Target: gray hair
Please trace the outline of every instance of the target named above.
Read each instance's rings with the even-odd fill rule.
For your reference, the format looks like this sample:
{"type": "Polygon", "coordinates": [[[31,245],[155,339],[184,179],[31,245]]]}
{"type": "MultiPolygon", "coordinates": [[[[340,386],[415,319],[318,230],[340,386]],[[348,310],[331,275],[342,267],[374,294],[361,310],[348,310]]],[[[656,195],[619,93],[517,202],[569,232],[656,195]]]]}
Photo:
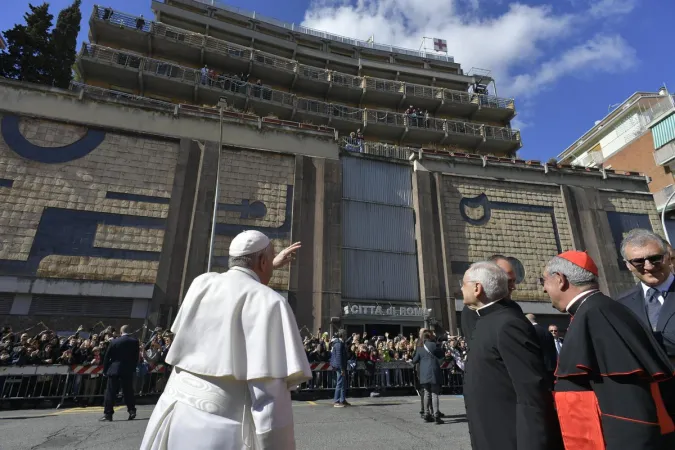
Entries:
{"type": "Polygon", "coordinates": [[[480,283],[485,293],[486,298],[491,302],[499,300],[508,296],[509,292],[508,283],[508,276],[500,267],[493,262],[484,261],[475,263],[471,265],[465,274],[469,281],[480,283]]]}
{"type": "Polygon", "coordinates": [[[549,274],[556,274],[564,275],[571,284],[578,287],[598,284],[597,276],[585,269],[563,258],[556,256],[550,260],[545,269],[545,272],[549,274]]]}
{"type": "Polygon", "coordinates": [[[627,259],[626,254],[626,248],[629,246],[634,246],[641,247],[655,241],[659,246],[660,251],[664,254],[668,251],[666,243],[662,237],[651,231],[644,229],[633,229],[625,236],[621,244],[621,256],[625,259],[627,259]]]}
{"type": "Polygon", "coordinates": [[[120,334],[125,334],[129,333],[129,325],[122,325],[120,328],[120,334]]]}
{"type": "Polygon", "coordinates": [[[267,250],[267,248],[259,251],[251,254],[239,256],[230,256],[228,260],[228,268],[239,267],[250,269],[253,269],[256,263],[260,257],[264,255],[267,250]]]}

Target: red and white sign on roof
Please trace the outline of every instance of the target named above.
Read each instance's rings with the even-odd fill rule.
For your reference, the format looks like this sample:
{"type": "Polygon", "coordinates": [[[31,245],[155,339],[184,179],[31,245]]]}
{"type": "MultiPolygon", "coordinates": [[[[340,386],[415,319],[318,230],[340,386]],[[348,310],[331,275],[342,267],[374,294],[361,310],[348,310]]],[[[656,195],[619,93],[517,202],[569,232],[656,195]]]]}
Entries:
{"type": "Polygon", "coordinates": [[[434,38],[433,40],[434,46],[434,50],[438,52],[447,52],[447,42],[446,40],[434,38]]]}

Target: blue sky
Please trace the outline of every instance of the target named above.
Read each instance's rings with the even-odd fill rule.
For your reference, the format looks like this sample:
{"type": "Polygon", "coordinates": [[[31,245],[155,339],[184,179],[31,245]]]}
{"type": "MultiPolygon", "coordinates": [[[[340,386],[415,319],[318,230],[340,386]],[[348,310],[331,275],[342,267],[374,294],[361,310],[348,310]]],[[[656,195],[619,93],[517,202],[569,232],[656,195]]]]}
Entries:
{"type": "MultiPolygon", "coordinates": [[[[521,129],[524,146],[520,153],[520,158],[545,160],[558,154],[608,113],[609,106],[623,101],[635,91],[656,91],[664,83],[675,92],[675,59],[669,54],[670,43],[675,41],[674,27],[668,25],[667,18],[675,17],[675,3],[671,0],[529,0],[516,3],[505,0],[323,0],[311,2],[307,0],[227,0],[228,4],[287,21],[347,36],[366,39],[373,34],[376,42],[418,49],[423,36],[447,39],[450,54],[467,70],[473,67],[490,69],[497,82],[498,95],[515,98],[518,115],[512,126],[521,129]]],[[[105,5],[124,12],[152,17],[150,0],[106,0],[105,5]]],[[[28,3],[17,0],[4,3],[0,23],[0,30],[5,30],[21,20],[28,3]]],[[[80,41],[87,40],[88,20],[95,2],[84,0],[82,5],[83,19],[80,41]]],[[[72,0],[54,0],[49,2],[54,16],[72,0]]]]}

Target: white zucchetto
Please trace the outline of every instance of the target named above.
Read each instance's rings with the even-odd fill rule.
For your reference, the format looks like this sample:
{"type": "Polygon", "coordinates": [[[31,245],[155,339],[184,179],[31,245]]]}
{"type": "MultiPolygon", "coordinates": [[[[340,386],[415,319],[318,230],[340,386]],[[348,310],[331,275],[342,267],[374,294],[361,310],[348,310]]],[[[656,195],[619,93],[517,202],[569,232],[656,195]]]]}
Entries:
{"type": "Polygon", "coordinates": [[[229,256],[235,257],[249,255],[266,249],[270,244],[270,240],[266,235],[261,232],[253,230],[246,230],[237,235],[231,242],[229,249],[229,256]]]}

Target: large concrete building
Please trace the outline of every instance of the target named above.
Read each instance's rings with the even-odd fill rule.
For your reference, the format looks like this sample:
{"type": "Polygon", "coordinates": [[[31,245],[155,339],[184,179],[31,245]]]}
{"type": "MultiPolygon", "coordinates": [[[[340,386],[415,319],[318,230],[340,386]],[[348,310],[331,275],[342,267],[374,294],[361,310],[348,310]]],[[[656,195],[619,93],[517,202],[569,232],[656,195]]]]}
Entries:
{"type": "Polygon", "coordinates": [[[547,259],[569,248],[585,249],[600,263],[602,289],[614,294],[633,283],[630,274],[622,270],[616,246],[632,226],[661,227],[644,176],[544,164],[513,158],[521,137],[507,126],[514,113],[514,102],[486,94],[487,75],[466,74],[448,55],[427,54],[334,36],[229,9],[186,0],[153,1],[157,22],[95,7],[90,20],[91,43],[85,43],[77,61],[82,82],[66,91],[0,79],[0,234],[0,321],[24,328],[42,321],[54,329],[69,330],[84,322],[169,324],[192,280],[207,268],[213,210],[217,209],[214,267],[225,271],[229,241],[240,231],[253,228],[267,233],[278,250],[297,240],[304,245],[293,266],[276,274],[270,285],[288,297],[300,325],[312,329],[346,326],[350,331],[410,333],[432,318],[455,332],[462,303],[459,282],[469,264],[498,252],[511,258],[518,272],[518,289],[513,298],[544,323],[566,321],[553,310],[537,280],[547,259]],[[430,114],[418,117],[404,112],[411,105],[430,114]],[[229,75],[250,73],[249,84],[229,75]],[[348,138],[360,128],[364,138],[348,138]]]}

